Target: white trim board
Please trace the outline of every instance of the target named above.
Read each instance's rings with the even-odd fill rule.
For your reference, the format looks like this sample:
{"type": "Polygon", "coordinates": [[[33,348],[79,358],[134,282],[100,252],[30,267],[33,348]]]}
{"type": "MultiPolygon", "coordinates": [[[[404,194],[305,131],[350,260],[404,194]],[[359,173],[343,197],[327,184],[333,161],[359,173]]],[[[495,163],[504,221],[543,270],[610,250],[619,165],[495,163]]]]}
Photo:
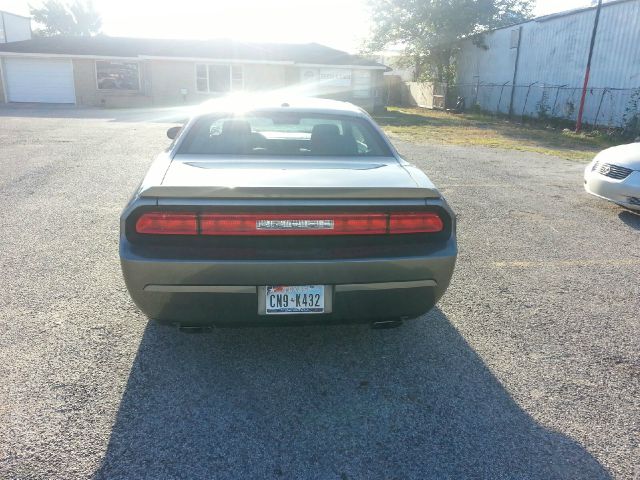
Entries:
{"type": "Polygon", "coordinates": [[[339,68],[359,70],[385,70],[388,68],[384,66],[373,66],[351,65],[344,65],[322,64],[299,63],[295,63],[296,66],[308,68],[339,68]]]}
{"type": "Polygon", "coordinates": [[[386,70],[386,66],[343,65],[329,64],[298,63],[291,61],[277,61],[261,60],[239,59],[226,59],[203,57],[183,57],[161,56],[136,55],[134,56],[110,56],[69,54],[29,53],[0,51],[0,56],[13,57],[57,58],[69,58],[107,60],[162,60],[231,64],[262,64],[295,66],[309,68],[337,68],[350,69],[373,70],[386,70]]]}
{"type": "Polygon", "coordinates": [[[0,81],[2,84],[2,91],[3,93],[4,103],[9,103],[8,94],[7,92],[6,81],[4,74],[4,69],[3,62],[4,64],[4,59],[0,58],[0,81]]]}

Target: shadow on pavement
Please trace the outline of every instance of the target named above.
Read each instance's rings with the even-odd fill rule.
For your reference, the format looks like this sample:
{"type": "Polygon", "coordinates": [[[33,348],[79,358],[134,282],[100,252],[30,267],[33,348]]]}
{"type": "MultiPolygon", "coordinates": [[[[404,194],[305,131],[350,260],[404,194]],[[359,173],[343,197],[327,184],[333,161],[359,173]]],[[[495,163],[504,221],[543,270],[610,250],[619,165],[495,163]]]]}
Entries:
{"type": "Polygon", "coordinates": [[[629,210],[624,210],[619,213],[619,217],[622,222],[636,230],[640,230],[640,212],[636,213],[629,210]]]}
{"type": "Polygon", "coordinates": [[[521,409],[438,308],[425,317],[396,330],[372,330],[362,326],[216,330],[210,334],[188,335],[152,322],[147,325],[119,409],[105,456],[95,478],[290,478],[294,479],[519,478],[610,478],[607,472],[582,446],[564,435],[545,429],[521,409]]]}

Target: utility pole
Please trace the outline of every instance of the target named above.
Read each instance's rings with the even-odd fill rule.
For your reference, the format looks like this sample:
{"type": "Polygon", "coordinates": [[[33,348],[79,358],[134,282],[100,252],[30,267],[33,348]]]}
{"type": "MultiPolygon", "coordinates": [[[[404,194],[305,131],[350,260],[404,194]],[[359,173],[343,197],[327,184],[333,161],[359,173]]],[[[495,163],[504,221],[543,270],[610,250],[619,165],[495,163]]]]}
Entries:
{"type": "Polygon", "coordinates": [[[582,126],[582,119],[583,117],[585,100],[589,81],[591,64],[599,20],[602,4],[602,0],[598,0],[598,2],[594,24],[591,39],[588,57],[582,92],[579,110],[576,125],[576,133],[580,133],[582,126]]]}
{"type": "Polygon", "coordinates": [[[5,21],[4,12],[0,12],[0,17],[2,25],[2,33],[3,39],[2,43],[7,43],[7,38],[5,21]]]}
{"type": "Polygon", "coordinates": [[[516,49],[517,47],[513,74],[511,94],[510,93],[509,111],[508,113],[510,120],[513,115],[513,106],[516,86],[518,66],[519,62],[520,55],[520,51],[522,32],[523,30],[521,25],[518,29],[518,35],[516,49]]]}

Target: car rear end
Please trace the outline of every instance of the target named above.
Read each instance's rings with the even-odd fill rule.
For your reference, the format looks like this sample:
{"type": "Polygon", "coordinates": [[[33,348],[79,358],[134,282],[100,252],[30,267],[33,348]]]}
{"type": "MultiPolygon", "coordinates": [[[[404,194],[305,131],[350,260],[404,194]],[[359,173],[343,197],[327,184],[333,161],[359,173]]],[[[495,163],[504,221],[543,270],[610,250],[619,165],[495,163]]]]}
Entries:
{"type": "Polygon", "coordinates": [[[152,202],[141,202],[123,215],[120,249],[122,268],[128,289],[137,305],[150,317],[163,322],[185,325],[290,323],[370,321],[418,316],[431,309],[448,287],[456,257],[455,222],[449,207],[442,201],[319,201],[289,200],[285,202],[267,201],[238,205],[236,201],[198,202],[179,201],[159,208],[152,202]],[[321,286],[322,301],[319,310],[297,313],[267,304],[268,287],[321,286]],[[254,225],[287,225],[293,222],[312,227],[281,231],[275,229],[257,230],[254,225]],[[316,225],[343,224],[344,231],[328,234],[316,225]]]}
{"type": "Polygon", "coordinates": [[[434,186],[421,171],[401,160],[361,114],[351,112],[350,117],[313,115],[312,119],[292,120],[290,111],[283,120],[275,115],[275,124],[268,124],[263,117],[247,126],[248,120],[207,120],[191,150],[178,146],[157,159],[137,193],[121,216],[120,256],[125,282],[134,301],[148,316],[159,321],[183,326],[293,324],[345,322],[371,322],[418,317],[433,307],[449,285],[457,254],[454,214],[434,186]],[[229,154],[225,132],[242,132],[250,146],[242,145],[242,155],[209,154],[211,149],[222,148],[229,154]],[[342,138],[352,129],[359,131],[352,146],[342,138]],[[332,145],[359,150],[332,150],[332,145]]]}

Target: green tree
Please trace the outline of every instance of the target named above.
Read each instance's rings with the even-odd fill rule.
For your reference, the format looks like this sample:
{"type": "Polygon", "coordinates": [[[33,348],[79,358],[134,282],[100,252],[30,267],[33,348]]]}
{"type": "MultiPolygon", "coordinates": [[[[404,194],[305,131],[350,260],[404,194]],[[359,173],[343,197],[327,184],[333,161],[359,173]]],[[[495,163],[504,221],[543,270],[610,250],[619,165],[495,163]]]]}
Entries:
{"type": "Polygon", "coordinates": [[[33,20],[42,27],[37,29],[34,33],[40,36],[53,36],[57,35],[72,36],[90,36],[100,33],[102,25],[102,20],[100,15],[95,9],[90,0],[84,1],[77,0],[72,3],[63,3],[58,0],[46,0],[40,8],[29,6],[33,20]]]}
{"type": "Polygon", "coordinates": [[[414,67],[416,80],[426,80],[451,83],[455,74],[452,58],[459,40],[491,29],[519,22],[530,17],[534,0],[368,0],[373,22],[372,34],[367,44],[367,51],[379,51],[389,46],[400,46],[404,48],[401,64],[414,67]]]}

